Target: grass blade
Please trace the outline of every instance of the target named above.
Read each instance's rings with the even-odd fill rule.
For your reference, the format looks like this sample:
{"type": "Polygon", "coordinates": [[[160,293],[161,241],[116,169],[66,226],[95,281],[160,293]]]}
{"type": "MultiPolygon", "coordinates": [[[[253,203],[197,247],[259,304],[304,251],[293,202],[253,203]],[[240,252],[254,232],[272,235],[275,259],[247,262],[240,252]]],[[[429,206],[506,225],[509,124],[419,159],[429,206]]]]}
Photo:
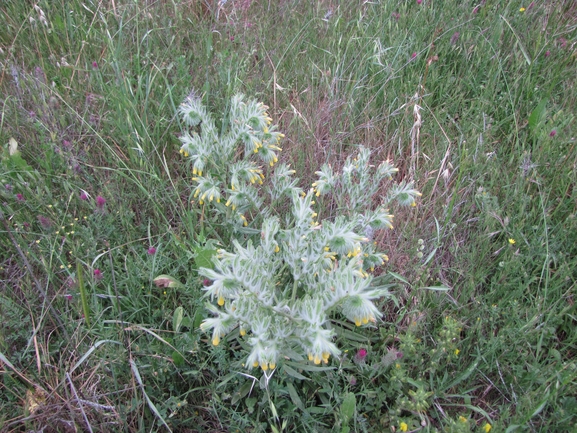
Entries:
{"type": "Polygon", "coordinates": [[[131,369],[140,387],[144,397],[150,409],[154,414],[162,423],[166,427],[169,432],[173,432],[172,431],[158,410],[155,405],[150,399],[147,394],[145,390],[143,382],[135,362],[131,358],[130,363],[131,369]]]}

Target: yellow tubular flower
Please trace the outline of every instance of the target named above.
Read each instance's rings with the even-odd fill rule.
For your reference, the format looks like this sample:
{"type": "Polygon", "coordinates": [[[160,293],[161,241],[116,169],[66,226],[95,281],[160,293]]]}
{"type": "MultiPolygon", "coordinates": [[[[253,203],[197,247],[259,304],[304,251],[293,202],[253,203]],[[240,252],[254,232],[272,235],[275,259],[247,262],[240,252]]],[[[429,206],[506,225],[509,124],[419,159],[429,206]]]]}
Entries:
{"type": "Polygon", "coordinates": [[[225,304],[225,300],[224,297],[220,296],[219,295],[217,302],[217,303],[219,306],[223,306],[225,304]]]}
{"type": "Polygon", "coordinates": [[[218,346],[220,342],[220,337],[217,335],[213,338],[212,343],[214,346],[218,346]]]}

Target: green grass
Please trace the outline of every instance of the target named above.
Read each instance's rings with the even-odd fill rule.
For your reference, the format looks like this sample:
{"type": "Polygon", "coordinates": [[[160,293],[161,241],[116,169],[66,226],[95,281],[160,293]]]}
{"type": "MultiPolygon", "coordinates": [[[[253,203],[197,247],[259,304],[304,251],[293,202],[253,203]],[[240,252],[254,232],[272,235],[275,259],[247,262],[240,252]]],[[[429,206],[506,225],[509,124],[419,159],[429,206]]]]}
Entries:
{"type": "Polygon", "coordinates": [[[0,424],[3,430],[91,431],[239,431],[289,431],[344,431],[398,431],[404,422],[410,431],[481,431],[490,422],[494,431],[567,432],[577,429],[577,388],[575,283],[577,279],[577,154],[575,147],[577,7],[571,2],[484,2],[431,1],[377,2],[228,1],[219,10],[215,1],[71,2],[37,2],[49,24],[45,27],[32,3],[11,1],[0,4],[0,144],[6,145],[0,165],[0,366],[0,424]],[[395,210],[395,230],[377,237],[391,258],[387,269],[399,304],[381,305],[386,314],[376,330],[341,330],[340,345],[350,351],[327,372],[287,363],[291,369],[278,369],[267,385],[255,371],[255,381],[231,369],[231,364],[245,358],[242,339],[232,335],[216,348],[197,328],[206,313],[195,259],[197,248],[214,232],[192,200],[190,172],[178,153],[181,125],[175,109],[194,88],[218,119],[232,95],[241,92],[265,102],[286,136],[281,159],[292,164],[306,189],[322,161],[340,165],[358,142],[372,149],[375,160],[390,158],[400,168],[399,179],[414,180],[423,196],[415,210],[395,210]],[[183,286],[158,288],[152,280],[163,273],[173,276],[183,286]],[[15,139],[22,158],[9,157],[8,142],[15,139]],[[369,350],[366,360],[354,359],[359,347],[369,350]],[[355,394],[355,414],[349,418],[350,393],[355,394]],[[107,201],[100,209],[95,203],[98,195],[107,201]]]}

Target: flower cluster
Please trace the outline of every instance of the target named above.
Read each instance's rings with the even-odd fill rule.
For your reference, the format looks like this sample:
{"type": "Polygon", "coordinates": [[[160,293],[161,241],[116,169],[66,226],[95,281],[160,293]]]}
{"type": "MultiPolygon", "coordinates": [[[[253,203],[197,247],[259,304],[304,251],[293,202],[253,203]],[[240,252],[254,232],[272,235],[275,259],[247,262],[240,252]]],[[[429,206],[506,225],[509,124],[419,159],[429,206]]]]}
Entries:
{"type": "MultiPolygon", "coordinates": [[[[237,225],[248,225],[245,214],[249,209],[260,209],[263,203],[259,196],[257,186],[262,185],[265,175],[259,163],[272,167],[278,162],[278,153],[282,150],[278,145],[284,135],[278,131],[267,112],[268,106],[254,100],[248,100],[242,95],[233,96],[228,115],[224,121],[227,126],[224,133],[220,133],[212,117],[195,94],[191,94],[180,107],[180,113],[184,121],[192,130],[182,133],[180,153],[191,162],[192,168],[194,197],[200,205],[212,204],[214,212],[227,215],[227,219],[236,221],[237,225]]],[[[286,172],[288,167],[282,166],[286,172]]]]}
{"type": "Polygon", "coordinates": [[[284,163],[269,170],[265,185],[265,168],[278,162],[279,143],[283,136],[272,123],[264,104],[246,99],[242,95],[233,97],[230,110],[224,121],[223,133],[219,133],[210,115],[197,97],[191,96],[182,104],[180,112],[184,120],[193,130],[182,135],[180,152],[192,163],[194,198],[232,222],[232,233],[244,233],[233,240],[230,247],[218,250],[210,267],[200,267],[199,272],[204,279],[203,289],[212,302],[206,305],[213,316],[204,320],[200,329],[212,333],[212,345],[217,345],[236,328],[250,348],[245,364],[248,368],[259,367],[264,371],[274,369],[282,358],[328,364],[331,357],[339,356],[340,351],[334,342],[335,333],[330,318],[343,317],[358,326],[373,326],[382,315],[373,301],[389,294],[386,286],[376,285],[372,272],[389,259],[370,238],[374,230],[391,229],[393,217],[386,209],[393,199],[404,205],[413,205],[420,194],[409,184],[393,184],[386,196],[381,195],[384,181],[388,181],[397,170],[387,160],[375,166],[370,164],[371,151],[363,147],[338,170],[325,163],[317,173],[318,179],[307,192],[297,186],[296,172],[284,163]],[[336,203],[339,215],[319,216],[336,203]],[[245,215],[250,211],[253,219],[248,230],[241,227],[249,224],[245,215]],[[279,207],[275,205],[281,201],[290,205],[279,207]],[[331,206],[322,206],[325,199],[331,206]]]}
{"type": "Polygon", "coordinates": [[[358,326],[372,324],[382,315],[372,301],[387,294],[386,288],[371,287],[372,278],[363,259],[371,257],[383,265],[384,259],[374,252],[374,244],[352,230],[356,224],[342,218],[320,225],[315,222],[312,206],[314,190],[303,195],[294,192],[292,196],[294,219],[288,227],[282,228],[278,216],[269,217],[264,220],[258,245],[250,241],[245,247],[235,240],[233,252],[219,250],[214,262],[214,269],[201,268],[199,272],[213,283],[203,288],[221,309],[211,304],[209,308],[217,317],[206,319],[200,327],[204,330],[212,330],[212,342],[217,346],[226,334],[237,326],[241,335],[248,334],[248,342],[252,349],[246,363],[249,367],[260,366],[263,370],[274,369],[282,354],[298,360],[306,358],[315,364],[328,363],[330,356],[337,356],[341,353],[332,340],[335,332],[329,327],[329,315],[336,310],[358,326]]]}

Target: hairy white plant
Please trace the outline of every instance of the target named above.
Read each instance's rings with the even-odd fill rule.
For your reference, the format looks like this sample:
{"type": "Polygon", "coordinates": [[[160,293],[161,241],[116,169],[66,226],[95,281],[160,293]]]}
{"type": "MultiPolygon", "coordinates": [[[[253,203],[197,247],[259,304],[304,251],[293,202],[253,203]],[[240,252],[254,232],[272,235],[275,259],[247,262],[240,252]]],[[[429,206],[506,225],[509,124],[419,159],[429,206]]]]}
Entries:
{"type": "Polygon", "coordinates": [[[200,329],[212,333],[212,343],[217,346],[225,336],[237,328],[251,348],[245,363],[248,368],[259,367],[265,371],[274,369],[282,358],[311,361],[315,364],[328,363],[331,356],[337,357],[341,352],[334,342],[335,332],[330,319],[343,317],[358,326],[373,326],[382,315],[373,301],[390,295],[385,286],[375,286],[372,272],[387,261],[387,257],[370,238],[375,230],[392,228],[392,217],[386,208],[394,198],[404,205],[414,205],[419,194],[409,183],[394,184],[382,201],[377,200],[385,182],[397,171],[388,160],[374,166],[370,164],[371,151],[361,146],[354,157],[349,157],[339,172],[326,163],[316,172],[318,179],[307,192],[298,187],[295,172],[285,163],[270,169],[278,161],[279,143],[283,136],[272,123],[265,105],[238,95],[232,99],[222,132],[218,132],[213,119],[197,97],[191,96],[182,104],[180,111],[185,123],[195,129],[182,135],[181,153],[192,163],[194,196],[207,210],[225,216],[234,237],[229,247],[218,250],[212,261],[212,267],[200,267],[199,274],[211,281],[204,289],[212,302],[206,306],[214,316],[203,321],[200,329]],[[326,210],[314,200],[326,200],[337,206],[338,217],[320,218],[318,213],[326,210]],[[278,212],[276,204],[282,201],[285,212],[278,212]],[[271,177],[265,188],[265,174],[271,177]]]}

